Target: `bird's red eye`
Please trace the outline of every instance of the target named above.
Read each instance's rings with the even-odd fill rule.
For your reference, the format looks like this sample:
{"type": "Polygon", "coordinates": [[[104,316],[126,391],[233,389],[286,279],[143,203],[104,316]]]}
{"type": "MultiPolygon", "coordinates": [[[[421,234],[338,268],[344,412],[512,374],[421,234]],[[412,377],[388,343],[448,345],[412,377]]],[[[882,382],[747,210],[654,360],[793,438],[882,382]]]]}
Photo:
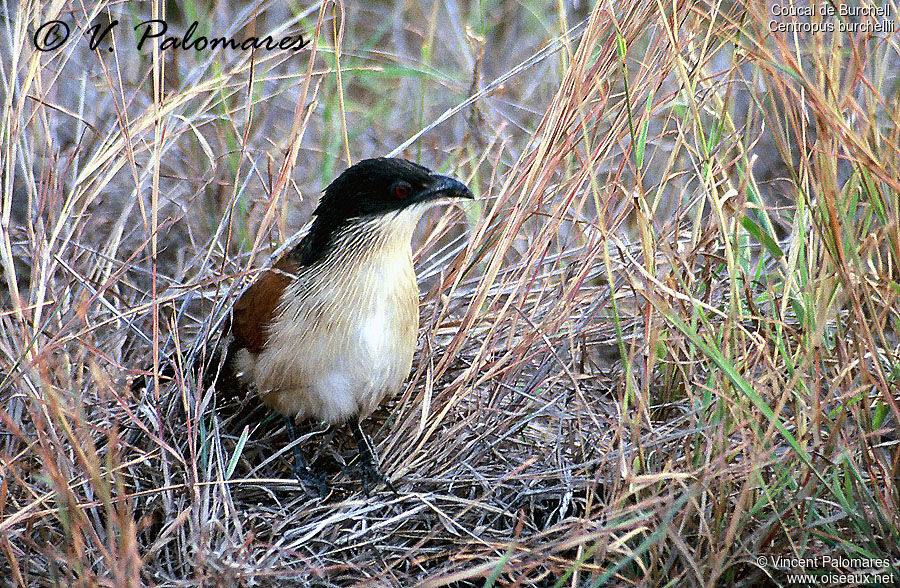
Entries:
{"type": "Polygon", "coordinates": [[[394,186],[393,192],[395,196],[399,199],[404,199],[408,197],[410,193],[410,185],[404,182],[400,182],[394,186]]]}

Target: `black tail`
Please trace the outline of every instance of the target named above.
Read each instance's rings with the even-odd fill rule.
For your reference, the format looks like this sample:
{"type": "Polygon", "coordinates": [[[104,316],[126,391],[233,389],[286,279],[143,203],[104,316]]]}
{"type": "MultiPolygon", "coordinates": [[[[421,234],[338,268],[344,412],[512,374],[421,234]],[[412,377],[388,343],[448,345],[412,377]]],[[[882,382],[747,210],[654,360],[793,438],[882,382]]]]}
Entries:
{"type": "MultiPolygon", "coordinates": [[[[223,354],[221,344],[213,345],[211,352],[204,353],[204,350],[196,350],[193,354],[193,359],[187,358],[191,368],[181,375],[195,381],[201,381],[204,389],[215,386],[217,391],[222,393],[226,396],[236,395],[243,387],[235,370],[234,357],[237,350],[237,346],[234,341],[230,341],[223,354]]],[[[162,386],[176,379],[177,374],[175,357],[166,357],[160,364],[159,372],[160,384],[162,386]]],[[[134,393],[140,393],[151,385],[153,366],[152,364],[145,368],[144,372],[138,374],[132,381],[130,389],[134,393]]]]}

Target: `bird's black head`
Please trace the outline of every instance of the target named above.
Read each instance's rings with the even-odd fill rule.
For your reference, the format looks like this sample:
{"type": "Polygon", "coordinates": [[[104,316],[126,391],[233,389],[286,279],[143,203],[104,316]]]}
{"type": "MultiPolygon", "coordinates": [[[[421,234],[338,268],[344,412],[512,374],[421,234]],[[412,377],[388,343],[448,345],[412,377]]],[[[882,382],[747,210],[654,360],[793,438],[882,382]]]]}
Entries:
{"type": "Polygon", "coordinates": [[[429,169],[406,160],[394,158],[378,158],[361,161],[346,170],[327,187],[314,215],[340,221],[394,212],[415,205],[435,200],[441,197],[473,198],[472,194],[464,184],[452,178],[432,173],[429,169]]]}
{"type": "Polygon", "coordinates": [[[361,161],[347,169],[326,188],[318,206],[313,213],[316,217],[308,235],[296,250],[295,255],[302,265],[309,265],[322,257],[331,245],[332,239],[344,227],[352,224],[358,219],[366,219],[399,212],[421,205],[422,209],[444,197],[473,199],[472,193],[465,184],[453,178],[433,173],[427,168],[403,159],[391,158],[375,158],[361,161]]]}

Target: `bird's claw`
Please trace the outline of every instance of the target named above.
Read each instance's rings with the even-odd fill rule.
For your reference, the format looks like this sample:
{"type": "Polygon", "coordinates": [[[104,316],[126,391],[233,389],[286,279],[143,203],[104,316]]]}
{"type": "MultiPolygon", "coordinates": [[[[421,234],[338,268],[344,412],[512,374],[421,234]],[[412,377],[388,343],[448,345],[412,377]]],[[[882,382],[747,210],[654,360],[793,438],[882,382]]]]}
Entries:
{"type": "Polygon", "coordinates": [[[386,476],[370,463],[363,462],[356,465],[343,467],[345,473],[358,477],[361,483],[363,491],[366,497],[370,497],[370,490],[377,487],[382,484],[388,488],[395,496],[399,496],[399,494],[391,482],[386,476]]]}
{"type": "Polygon", "coordinates": [[[330,489],[324,478],[320,475],[314,473],[308,468],[301,467],[294,467],[294,475],[301,483],[303,489],[310,497],[318,499],[324,498],[330,493],[330,489]]]}

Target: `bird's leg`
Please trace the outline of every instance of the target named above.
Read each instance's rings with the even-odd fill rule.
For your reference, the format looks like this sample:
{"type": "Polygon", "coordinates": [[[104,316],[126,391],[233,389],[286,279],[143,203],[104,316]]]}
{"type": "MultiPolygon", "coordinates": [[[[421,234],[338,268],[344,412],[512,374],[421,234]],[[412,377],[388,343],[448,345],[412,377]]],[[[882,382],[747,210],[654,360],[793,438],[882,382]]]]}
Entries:
{"type": "Polygon", "coordinates": [[[299,446],[296,442],[298,438],[297,432],[292,418],[285,417],[286,426],[292,447],[294,459],[294,475],[302,484],[305,491],[312,496],[316,498],[321,498],[326,496],[329,492],[329,488],[323,477],[314,473],[311,469],[304,455],[299,446]]]}
{"type": "Polygon", "coordinates": [[[390,491],[396,495],[398,494],[389,479],[379,471],[377,460],[377,455],[371,440],[364,432],[358,419],[354,417],[350,422],[350,425],[358,448],[359,458],[359,465],[355,468],[358,472],[362,483],[364,493],[369,496],[369,483],[384,483],[390,491]]]}

